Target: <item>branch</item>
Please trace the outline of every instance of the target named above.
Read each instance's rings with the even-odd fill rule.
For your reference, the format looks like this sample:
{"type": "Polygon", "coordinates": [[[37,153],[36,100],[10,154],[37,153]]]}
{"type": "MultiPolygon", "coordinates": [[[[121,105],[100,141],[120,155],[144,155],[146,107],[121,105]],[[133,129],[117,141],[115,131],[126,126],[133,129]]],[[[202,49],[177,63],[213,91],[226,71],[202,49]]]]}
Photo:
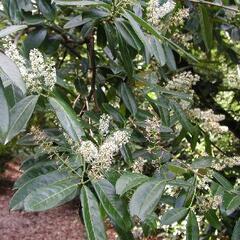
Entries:
{"type": "Polygon", "coordinates": [[[222,3],[218,3],[212,2],[201,0],[188,0],[191,2],[199,4],[204,4],[214,6],[221,7],[228,10],[236,12],[239,12],[238,8],[233,7],[224,5],[222,3]]]}

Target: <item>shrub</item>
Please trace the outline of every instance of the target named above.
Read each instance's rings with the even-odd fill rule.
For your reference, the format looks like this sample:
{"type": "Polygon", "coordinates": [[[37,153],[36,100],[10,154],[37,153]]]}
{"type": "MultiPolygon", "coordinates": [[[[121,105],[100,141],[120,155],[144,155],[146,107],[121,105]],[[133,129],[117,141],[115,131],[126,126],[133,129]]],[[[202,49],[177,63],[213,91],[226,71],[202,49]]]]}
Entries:
{"type": "Polygon", "coordinates": [[[4,53],[0,53],[1,80],[0,89],[1,114],[0,137],[2,143],[6,144],[28,127],[28,133],[19,140],[19,144],[34,147],[33,155],[22,163],[23,174],[14,185],[17,190],[10,203],[11,210],[42,211],[58,206],[75,198],[80,198],[81,204],[80,213],[83,219],[89,239],[106,239],[105,224],[108,219],[114,227],[120,239],[132,239],[158,235],[165,239],[224,239],[228,237],[234,240],[239,239],[240,219],[240,192],[238,176],[240,160],[236,143],[239,137],[238,94],[239,16],[237,5],[227,5],[204,1],[135,1],[52,1],[45,0],[31,1],[4,1],[1,16],[4,28],[0,33],[4,53]],[[35,120],[28,124],[32,115],[35,120]]]}

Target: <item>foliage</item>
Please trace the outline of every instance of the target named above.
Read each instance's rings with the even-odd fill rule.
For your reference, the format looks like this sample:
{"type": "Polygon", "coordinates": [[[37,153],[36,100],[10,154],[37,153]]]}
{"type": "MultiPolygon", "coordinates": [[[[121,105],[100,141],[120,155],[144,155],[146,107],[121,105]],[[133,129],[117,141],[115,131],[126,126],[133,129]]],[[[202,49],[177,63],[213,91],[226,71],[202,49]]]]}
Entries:
{"type": "Polygon", "coordinates": [[[10,203],[11,210],[42,211],[58,206],[75,198],[80,198],[81,204],[80,213],[84,221],[89,239],[106,239],[105,222],[110,221],[121,239],[133,239],[156,235],[166,239],[239,239],[240,196],[239,175],[240,156],[238,151],[239,127],[239,34],[239,20],[238,1],[181,1],[163,0],[137,1],[114,0],[90,1],[44,0],[30,1],[3,0],[0,15],[2,28],[0,35],[3,50],[0,54],[0,116],[0,143],[5,144],[17,138],[20,145],[26,145],[32,148],[34,154],[22,163],[23,174],[14,185],[17,190],[10,203]],[[16,136],[27,129],[28,133],[20,138],[16,136]]]}

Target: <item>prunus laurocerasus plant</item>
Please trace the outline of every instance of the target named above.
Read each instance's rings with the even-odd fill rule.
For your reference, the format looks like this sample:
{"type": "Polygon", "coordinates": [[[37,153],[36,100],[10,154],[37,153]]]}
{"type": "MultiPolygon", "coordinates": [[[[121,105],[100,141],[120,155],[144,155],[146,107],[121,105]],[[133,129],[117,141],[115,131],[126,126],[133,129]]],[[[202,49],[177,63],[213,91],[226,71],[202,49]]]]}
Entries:
{"type": "Polygon", "coordinates": [[[239,65],[240,43],[240,17],[238,7],[239,1],[163,0],[105,0],[99,1],[35,0],[2,0],[0,7],[0,142],[4,145],[15,139],[19,145],[31,152],[21,166],[23,173],[14,185],[15,193],[10,202],[10,210],[45,211],[77,198],[81,199],[80,214],[86,228],[88,239],[95,240],[107,239],[105,231],[108,221],[112,224],[119,239],[127,240],[155,236],[165,239],[225,239],[240,240],[240,183],[239,178],[240,154],[239,150],[240,126],[240,69],[239,65]]]}

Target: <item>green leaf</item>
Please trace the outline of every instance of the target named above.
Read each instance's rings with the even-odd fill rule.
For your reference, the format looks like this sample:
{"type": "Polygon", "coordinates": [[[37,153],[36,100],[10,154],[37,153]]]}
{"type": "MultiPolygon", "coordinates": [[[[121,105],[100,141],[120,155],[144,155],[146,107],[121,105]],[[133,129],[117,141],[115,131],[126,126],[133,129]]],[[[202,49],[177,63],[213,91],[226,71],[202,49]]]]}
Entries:
{"type": "Polygon", "coordinates": [[[108,103],[104,103],[102,104],[105,111],[112,116],[115,121],[121,124],[124,124],[125,119],[124,118],[118,110],[109,104],[108,103]]]}
{"type": "Polygon", "coordinates": [[[199,229],[197,220],[196,216],[192,210],[190,210],[188,217],[187,225],[186,227],[186,231],[187,237],[186,235],[186,240],[198,240],[199,238],[199,229]]]}
{"type": "Polygon", "coordinates": [[[134,193],[130,201],[129,206],[131,216],[137,216],[143,221],[152,213],[159,202],[163,193],[166,183],[165,179],[164,181],[163,181],[156,179],[146,182],[137,188],[137,189],[134,193]]]}
{"type": "Polygon", "coordinates": [[[50,103],[54,109],[59,120],[62,126],[65,130],[71,137],[74,141],[78,141],[77,142],[81,140],[81,137],[85,135],[80,122],[79,121],[76,114],[70,106],[63,100],[57,97],[50,97],[49,100],[50,103]]]}
{"type": "Polygon", "coordinates": [[[107,239],[105,232],[103,221],[101,217],[100,211],[97,200],[96,199],[94,195],[90,190],[90,189],[85,186],[84,185],[81,191],[81,201],[83,216],[88,238],[90,240],[102,240],[107,239]]]}
{"type": "Polygon", "coordinates": [[[161,220],[161,224],[164,225],[170,225],[175,222],[179,221],[184,218],[187,214],[189,210],[190,209],[186,208],[182,207],[183,208],[175,208],[168,211],[162,216],[161,220]]]}
{"type": "Polygon", "coordinates": [[[233,210],[237,209],[240,205],[240,196],[238,195],[235,196],[234,195],[231,199],[227,204],[227,206],[225,206],[226,210],[230,211],[233,210]]]}
{"type": "Polygon", "coordinates": [[[68,179],[48,185],[49,186],[39,188],[35,191],[31,193],[25,198],[24,203],[24,208],[25,210],[30,212],[37,211],[44,211],[52,208],[58,206],[63,203],[65,199],[70,200],[69,197],[71,196],[75,197],[75,195],[78,189],[79,184],[79,180],[74,177],[73,179],[68,179]]]}
{"type": "Polygon", "coordinates": [[[23,208],[23,200],[32,192],[41,187],[51,184],[68,179],[69,177],[69,175],[63,172],[60,172],[57,170],[46,174],[38,176],[39,177],[33,178],[27,182],[16,191],[10,202],[9,207],[12,210],[18,210],[23,208]]]}
{"type": "Polygon", "coordinates": [[[25,130],[27,124],[31,117],[38,99],[38,96],[34,95],[35,96],[29,96],[23,99],[19,102],[11,109],[10,110],[10,119],[9,130],[6,137],[5,141],[5,145],[7,143],[16,136],[16,135],[25,130]]]}
{"type": "Polygon", "coordinates": [[[167,165],[169,170],[175,174],[179,175],[183,175],[183,174],[187,173],[187,169],[183,167],[176,163],[170,163],[167,165]]]}
{"type": "Polygon", "coordinates": [[[211,167],[212,163],[212,161],[215,159],[211,157],[201,157],[197,159],[191,164],[191,167],[194,169],[203,169],[211,167]]]}
{"type": "Polygon", "coordinates": [[[160,63],[160,66],[164,66],[166,62],[166,59],[164,50],[161,43],[160,44],[159,40],[154,37],[152,39],[151,37],[152,51],[152,52],[157,61],[160,63]]]}
{"type": "Polygon", "coordinates": [[[152,52],[151,47],[148,42],[146,37],[140,27],[136,21],[136,19],[134,19],[133,14],[130,13],[132,12],[125,12],[125,16],[128,20],[130,24],[134,30],[136,34],[143,44],[147,52],[150,53],[152,52]]]}
{"type": "Polygon", "coordinates": [[[142,184],[148,180],[149,178],[146,176],[141,174],[133,173],[127,173],[125,174],[124,174],[117,180],[116,185],[116,193],[120,195],[122,195],[129,191],[130,190],[142,184]]]}
{"type": "Polygon", "coordinates": [[[115,20],[115,25],[118,31],[127,43],[131,46],[137,50],[141,50],[143,46],[143,45],[139,38],[136,34],[132,28],[127,22],[128,21],[124,21],[120,18],[115,20]]]}
{"type": "Polygon", "coordinates": [[[27,25],[13,25],[9,26],[4,29],[0,30],[0,38],[4,37],[8,35],[24,29],[27,28],[27,25]]]}
{"type": "Polygon", "coordinates": [[[232,235],[231,240],[239,240],[240,238],[240,218],[239,218],[234,227],[232,235]]]}
{"type": "Polygon", "coordinates": [[[120,89],[121,97],[127,109],[135,116],[135,115],[137,112],[137,107],[134,96],[131,90],[127,85],[127,84],[123,82],[124,83],[121,83],[120,89]]]}
{"type": "Polygon", "coordinates": [[[130,217],[127,211],[127,207],[126,205],[116,194],[114,186],[108,181],[104,179],[94,183],[94,188],[101,203],[103,207],[108,215],[122,230],[126,231],[130,230],[132,225],[130,217]]]}
{"type": "Polygon", "coordinates": [[[216,211],[212,209],[208,210],[205,214],[206,219],[207,219],[210,224],[210,225],[219,230],[221,229],[221,223],[220,223],[216,214],[216,211]]]}
{"type": "Polygon", "coordinates": [[[202,37],[207,50],[210,51],[213,45],[213,23],[211,18],[209,15],[208,11],[206,7],[200,4],[198,10],[199,8],[199,15],[201,30],[202,37]]]}
{"type": "MultiPolygon", "coordinates": [[[[148,23],[143,19],[139,17],[133,13],[129,11],[125,11],[124,14],[124,15],[130,22],[130,23],[135,31],[138,31],[136,32],[140,38],[145,46],[146,47],[145,37],[140,28],[138,24],[140,24],[144,29],[157,38],[161,40],[163,40],[167,43],[173,48],[181,53],[182,53],[188,57],[196,62],[198,62],[197,61],[194,56],[190,54],[182,48],[169,39],[163,35],[162,35],[148,23]]],[[[149,49],[148,47],[147,49],[149,49]]],[[[151,52],[150,50],[149,52],[151,52]]]]}
{"type": "Polygon", "coordinates": [[[5,82],[9,81],[11,85],[12,84],[19,88],[22,92],[24,95],[26,92],[26,86],[24,81],[23,81],[19,70],[15,63],[8,57],[1,52],[0,53],[0,76],[5,82]]]}
{"type": "Polygon", "coordinates": [[[15,183],[14,185],[14,189],[22,187],[25,184],[29,181],[33,180],[32,179],[37,177],[41,175],[44,175],[55,170],[56,170],[57,167],[55,162],[51,161],[47,161],[45,162],[41,162],[40,164],[36,164],[30,168],[25,172],[21,176],[15,183]]]}
{"type": "Polygon", "coordinates": [[[186,115],[179,104],[176,102],[172,101],[171,104],[172,107],[179,121],[184,128],[192,134],[195,132],[194,129],[193,125],[191,123],[188,119],[186,115]]]}
{"type": "Polygon", "coordinates": [[[82,7],[87,6],[102,6],[106,8],[110,9],[111,6],[110,5],[105,3],[106,2],[98,1],[70,1],[66,0],[68,1],[60,0],[54,0],[54,1],[57,5],[72,6],[78,6],[82,7]]]}
{"type": "Polygon", "coordinates": [[[55,10],[54,6],[51,2],[51,0],[37,0],[36,2],[39,8],[39,9],[43,15],[43,16],[49,20],[53,20],[55,16],[55,10]]]}
{"type": "Polygon", "coordinates": [[[7,100],[4,92],[4,88],[1,79],[0,82],[0,114],[1,118],[0,125],[0,143],[4,143],[4,140],[6,135],[8,131],[9,123],[9,109],[7,100]]]}
{"type": "Polygon", "coordinates": [[[233,188],[232,184],[223,176],[217,172],[214,172],[213,176],[225,189],[229,190],[233,188]]]}

